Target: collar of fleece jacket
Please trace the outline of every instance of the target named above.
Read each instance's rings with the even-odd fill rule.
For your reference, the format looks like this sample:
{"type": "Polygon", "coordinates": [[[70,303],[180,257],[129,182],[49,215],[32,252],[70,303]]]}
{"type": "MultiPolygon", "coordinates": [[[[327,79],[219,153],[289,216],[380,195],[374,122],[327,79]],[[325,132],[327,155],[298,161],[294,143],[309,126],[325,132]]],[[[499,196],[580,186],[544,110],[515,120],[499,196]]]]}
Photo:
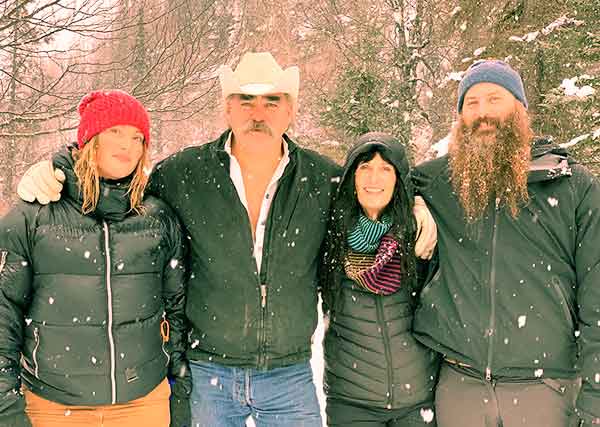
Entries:
{"type": "MultiPolygon", "coordinates": [[[[127,193],[132,176],[128,176],[119,180],[100,180],[100,196],[96,210],[89,215],[101,220],[105,220],[110,222],[117,221],[122,221],[130,212],[130,199],[127,193]]],[[[66,179],[62,193],[62,198],[68,198],[81,209],[83,201],[77,178],[74,172],[74,161],[71,155],[69,148],[65,148],[54,155],[53,162],[55,168],[59,168],[65,173],[66,179]]]]}

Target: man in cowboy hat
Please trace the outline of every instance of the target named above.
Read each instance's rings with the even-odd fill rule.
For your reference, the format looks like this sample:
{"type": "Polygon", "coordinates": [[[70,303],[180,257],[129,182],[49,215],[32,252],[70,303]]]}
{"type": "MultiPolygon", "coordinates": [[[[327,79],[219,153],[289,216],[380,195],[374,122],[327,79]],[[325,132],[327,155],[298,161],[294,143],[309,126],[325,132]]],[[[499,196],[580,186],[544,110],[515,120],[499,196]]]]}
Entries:
{"type": "MultiPolygon", "coordinates": [[[[317,322],[317,267],[332,195],[340,167],[317,153],[300,147],[285,133],[296,116],[300,72],[296,66],[282,70],[270,53],[245,53],[234,72],[228,67],[222,67],[219,73],[225,115],[229,128],[215,141],[178,152],[157,165],[151,176],[149,191],[161,197],[175,209],[186,229],[190,246],[190,272],[186,313],[190,322],[188,358],[191,362],[193,389],[191,396],[192,426],[244,426],[247,418],[253,417],[257,426],[323,426],[310,365],[311,341],[317,322]]],[[[426,223],[416,250],[423,256],[429,255],[435,240],[435,226],[426,223]]],[[[36,180],[30,177],[20,188],[22,198],[34,198],[31,182],[36,180]]],[[[421,208],[415,211],[419,223],[430,219],[428,212],[421,208]]],[[[50,191],[41,196],[48,201],[58,197],[50,191]]]]}

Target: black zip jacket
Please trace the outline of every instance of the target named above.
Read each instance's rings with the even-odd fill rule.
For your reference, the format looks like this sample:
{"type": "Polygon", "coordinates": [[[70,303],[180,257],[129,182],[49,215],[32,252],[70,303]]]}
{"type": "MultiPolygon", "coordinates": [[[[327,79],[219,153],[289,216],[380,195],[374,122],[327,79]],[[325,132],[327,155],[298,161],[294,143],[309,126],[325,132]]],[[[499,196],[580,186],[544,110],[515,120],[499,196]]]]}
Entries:
{"type": "Polygon", "coordinates": [[[439,271],[421,292],[421,302],[415,316],[415,334],[423,343],[451,358],[471,366],[489,380],[503,380],[549,378],[571,378],[581,375],[584,383],[576,405],[578,411],[585,420],[600,416],[600,248],[598,242],[600,227],[600,183],[586,169],[570,160],[566,152],[544,140],[537,140],[532,150],[532,160],[528,180],[529,201],[514,220],[504,208],[497,209],[493,202],[482,219],[468,226],[449,180],[448,156],[420,165],[414,173],[414,182],[426,201],[436,221],[438,229],[439,271]]]}
{"type": "Polygon", "coordinates": [[[230,131],[211,143],[182,150],[158,164],[151,176],[150,191],[165,200],[178,214],[186,231],[190,246],[190,278],[187,299],[186,313],[192,327],[189,338],[188,359],[265,370],[303,362],[311,356],[311,339],[317,323],[317,269],[320,248],[324,237],[330,198],[339,169],[333,162],[312,151],[301,148],[284,135],[288,144],[290,161],[278,183],[266,224],[261,271],[259,276],[253,256],[253,243],[248,215],[230,178],[229,155],[223,150],[230,131]]]}

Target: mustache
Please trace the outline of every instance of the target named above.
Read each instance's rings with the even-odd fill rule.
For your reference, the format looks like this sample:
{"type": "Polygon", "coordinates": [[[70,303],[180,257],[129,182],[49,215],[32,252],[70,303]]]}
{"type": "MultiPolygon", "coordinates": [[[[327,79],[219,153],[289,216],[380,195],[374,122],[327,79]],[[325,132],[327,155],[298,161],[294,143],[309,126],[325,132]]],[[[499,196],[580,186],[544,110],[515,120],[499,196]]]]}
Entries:
{"type": "Polygon", "coordinates": [[[484,124],[495,127],[497,131],[499,129],[503,126],[503,122],[500,119],[487,117],[481,117],[483,118],[476,119],[471,125],[469,129],[471,133],[475,132],[484,124]]]}
{"type": "Polygon", "coordinates": [[[273,132],[272,130],[265,122],[261,121],[250,120],[244,125],[243,132],[246,133],[254,131],[258,132],[262,132],[265,133],[270,136],[273,136],[273,132]]]}

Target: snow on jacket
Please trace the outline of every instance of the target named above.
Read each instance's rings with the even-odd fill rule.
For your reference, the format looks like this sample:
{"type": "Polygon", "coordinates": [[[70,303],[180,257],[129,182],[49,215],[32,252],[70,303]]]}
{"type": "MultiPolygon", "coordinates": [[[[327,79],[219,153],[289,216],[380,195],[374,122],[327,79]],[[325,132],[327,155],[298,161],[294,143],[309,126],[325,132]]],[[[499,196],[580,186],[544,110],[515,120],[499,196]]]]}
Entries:
{"type": "Polygon", "coordinates": [[[144,396],[164,380],[169,366],[176,373],[184,362],[184,250],[180,228],[172,211],[158,199],[149,197],[144,200],[145,214],[139,215],[129,212],[127,181],[102,181],[100,202],[94,214],[82,215],[77,180],[73,172],[71,156],[66,153],[54,162],[65,171],[67,178],[61,201],[47,205],[21,203],[0,220],[0,399],[0,417],[18,413],[24,406],[23,397],[19,392],[22,380],[31,391],[44,398],[67,405],[102,405],[127,402],[144,396]],[[163,317],[170,323],[170,342],[163,343],[160,328],[163,317]]]}
{"type": "Polygon", "coordinates": [[[318,153],[299,147],[285,135],[290,159],[280,180],[267,219],[261,269],[258,275],[253,252],[253,241],[247,212],[240,200],[229,173],[229,155],[223,150],[230,131],[226,132],[209,144],[184,149],[158,164],[151,176],[149,191],[163,198],[177,213],[189,236],[190,248],[190,275],[186,312],[191,325],[187,359],[265,370],[307,361],[311,355],[311,338],[317,325],[317,270],[320,248],[324,237],[328,210],[339,167],[318,153]]]}
{"type": "Polygon", "coordinates": [[[421,302],[415,316],[415,333],[422,342],[450,358],[472,366],[485,378],[497,380],[513,379],[572,378],[579,375],[583,376],[583,386],[577,402],[577,408],[584,418],[600,416],[600,247],[597,240],[600,230],[600,182],[585,169],[569,159],[565,151],[543,140],[537,140],[532,150],[532,160],[528,180],[529,201],[514,220],[504,208],[496,209],[493,202],[480,220],[470,225],[466,224],[463,211],[450,183],[447,156],[416,167],[414,183],[425,198],[438,226],[439,270],[421,293],[421,302]]]}
{"type": "MultiPolygon", "coordinates": [[[[436,353],[425,347],[413,337],[412,330],[414,300],[409,293],[417,286],[409,286],[408,280],[418,280],[414,278],[406,278],[399,291],[387,296],[368,292],[342,272],[337,272],[331,279],[341,281],[341,289],[336,301],[330,303],[332,310],[329,315],[329,322],[324,341],[325,369],[324,385],[328,398],[335,398],[365,406],[391,409],[408,408],[433,400],[433,391],[436,383],[439,361],[436,353]]],[[[396,144],[389,147],[382,147],[396,168],[398,177],[406,191],[408,197],[412,197],[413,189],[409,176],[409,166],[403,147],[396,144]]],[[[340,185],[352,176],[349,170],[358,156],[371,148],[372,143],[365,143],[355,147],[349,155],[340,185]]]]}

